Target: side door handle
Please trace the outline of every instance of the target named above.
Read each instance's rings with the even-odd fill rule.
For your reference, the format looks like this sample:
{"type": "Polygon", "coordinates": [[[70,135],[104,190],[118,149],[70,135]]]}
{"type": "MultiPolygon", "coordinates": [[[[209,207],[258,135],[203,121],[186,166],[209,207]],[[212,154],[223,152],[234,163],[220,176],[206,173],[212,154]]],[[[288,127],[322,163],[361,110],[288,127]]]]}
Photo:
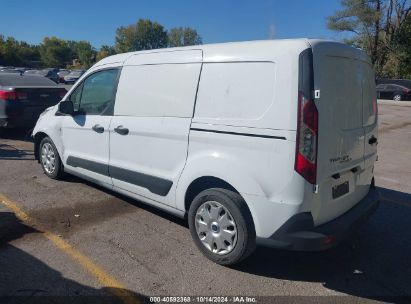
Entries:
{"type": "Polygon", "coordinates": [[[371,136],[371,137],[368,142],[370,145],[378,144],[378,141],[376,137],[375,136],[371,136]]]}
{"type": "Polygon", "coordinates": [[[95,132],[99,133],[103,133],[104,131],[104,127],[100,126],[102,125],[97,124],[92,127],[92,128],[95,132]]]}
{"type": "Polygon", "coordinates": [[[115,132],[121,135],[127,135],[129,133],[129,129],[125,128],[121,125],[115,128],[114,129],[115,132]]]}

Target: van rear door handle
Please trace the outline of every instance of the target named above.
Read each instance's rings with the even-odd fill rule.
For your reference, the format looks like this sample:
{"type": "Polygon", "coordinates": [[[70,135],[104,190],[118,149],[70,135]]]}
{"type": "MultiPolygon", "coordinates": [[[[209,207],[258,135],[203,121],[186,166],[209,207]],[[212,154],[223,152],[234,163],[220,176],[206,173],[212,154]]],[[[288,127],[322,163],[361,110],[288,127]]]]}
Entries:
{"type": "Polygon", "coordinates": [[[97,124],[92,127],[92,128],[95,132],[99,133],[103,133],[104,131],[104,127],[100,126],[102,125],[97,124]]]}
{"type": "Polygon", "coordinates": [[[115,132],[121,135],[127,135],[129,133],[129,129],[125,128],[121,125],[115,128],[114,129],[115,132]]]}
{"type": "Polygon", "coordinates": [[[374,136],[373,136],[369,139],[368,143],[371,145],[378,144],[378,141],[376,137],[374,136]]]}

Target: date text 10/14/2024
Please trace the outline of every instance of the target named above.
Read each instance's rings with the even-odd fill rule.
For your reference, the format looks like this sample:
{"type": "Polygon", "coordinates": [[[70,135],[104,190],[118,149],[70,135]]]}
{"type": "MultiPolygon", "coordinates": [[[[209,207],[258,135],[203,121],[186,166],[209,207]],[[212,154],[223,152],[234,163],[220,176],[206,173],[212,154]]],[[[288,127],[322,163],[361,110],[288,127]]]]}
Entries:
{"type": "Polygon", "coordinates": [[[193,296],[195,297],[189,296],[165,296],[163,297],[159,296],[150,297],[150,303],[257,303],[257,299],[255,297],[243,296],[233,296],[229,297],[225,296],[193,296]]]}

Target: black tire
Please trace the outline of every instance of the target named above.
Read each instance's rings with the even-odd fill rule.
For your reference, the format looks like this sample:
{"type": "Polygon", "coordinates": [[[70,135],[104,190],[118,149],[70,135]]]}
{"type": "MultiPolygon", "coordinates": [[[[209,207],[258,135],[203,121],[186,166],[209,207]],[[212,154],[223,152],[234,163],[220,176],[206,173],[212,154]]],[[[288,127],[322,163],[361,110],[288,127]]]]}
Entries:
{"type": "Polygon", "coordinates": [[[39,149],[38,153],[40,163],[44,173],[49,177],[53,179],[59,179],[63,178],[64,174],[64,168],[57,150],[53,142],[49,137],[44,137],[46,138],[43,138],[39,145],[39,149]],[[43,147],[46,144],[50,144],[51,147],[54,151],[55,159],[54,157],[55,162],[54,171],[52,172],[48,172],[45,167],[43,163],[41,155],[43,147]]]}
{"type": "Polygon", "coordinates": [[[200,192],[194,199],[189,208],[188,220],[190,231],[195,244],[198,248],[207,258],[216,263],[222,265],[232,265],[240,262],[252,254],[256,247],[256,236],[255,229],[251,214],[243,198],[238,193],[228,190],[220,188],[213,188],[200,192]],[[217,202],[223,206],[228,210],[235,222],[237,230],[237,241],[232,250],[226,254],[222,254],[214,253],[203,244],[197,233],[195,221],[198,209],[207,201],[213,201],[217,202]]]}

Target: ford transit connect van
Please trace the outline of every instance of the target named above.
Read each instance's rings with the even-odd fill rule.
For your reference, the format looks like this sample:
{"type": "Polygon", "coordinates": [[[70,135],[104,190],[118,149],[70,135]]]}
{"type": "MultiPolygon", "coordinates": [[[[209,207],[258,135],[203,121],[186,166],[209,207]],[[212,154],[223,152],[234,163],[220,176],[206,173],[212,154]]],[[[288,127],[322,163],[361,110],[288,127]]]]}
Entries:
{"type": "Polygon", "coordinates": [[[373,170],[377,155],[377,110],[374,74],[369,58],[362,51],[339,43],[314,40],[298,39],[219,44],[137,52],[116,55],[103,59],[84,74],[57,106],[49,108],[41,115],[33,132],[36,156],[46,175],[57,180],[65,171],[182,217],[187,217],[194,242],[209,259],[224,265],[236,263],[249,256],[257,244],[293,250],[324,250],[339,243],[378,207],[378,195],[374,187],[373,170]]]}

